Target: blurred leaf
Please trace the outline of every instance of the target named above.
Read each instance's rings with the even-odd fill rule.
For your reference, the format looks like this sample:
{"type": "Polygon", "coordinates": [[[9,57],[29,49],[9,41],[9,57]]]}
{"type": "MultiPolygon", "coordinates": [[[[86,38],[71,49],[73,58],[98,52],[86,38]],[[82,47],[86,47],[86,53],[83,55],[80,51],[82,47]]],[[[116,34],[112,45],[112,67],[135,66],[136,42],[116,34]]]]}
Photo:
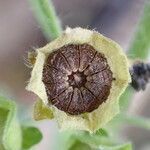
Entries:
{"type": "Polygon", "coordinates": [[[124,144],[116,146],[108,147],[110,146],[102,146],[98,147],[101,148],[98,150],[132,150],[132,146],[131,143],[128,143],[124,144]]]}
{"type": "MultiPolygon", "coordinates": [[[[54,149],[57,150],[59,150],[61,146],[61,150],[75,150],[72,148],[78,148],[79,146],[83,147],[83,144],[87,149],[87,147],[93,150],[97,149],[101,144],[106,145],[114,145],[117,143],[113,141],[115,140],[109,138],[109,135],[106,129],[99,129],[96,133],[92,134],[88,133],[90,132],[82,131],[66,131],[62,132],[58,135],[57,140],[55,145],[56,145],[54,149]],[[57,144],[58,142],[59,144],[59,145],[57,144]]],[[[78,149],[81,150],[83,149],[78,149]]]]}
{"type": "Polygon", "coordinates": [[[114,146],[109,146],[101,145],[97,148],[90,147],[88,144],[83,143],[79,141],[75,141],[75,142],[69,150],[132,150],[132,144],[130,143],[123,144],[114,146]]]}
{"type": "Polygon", "coordinates": [[[150,130],[150,119],[143,118],[143,117],[127,115],[123,114],[118,115],[116,118],[115,118],[117,122],[120,122],[122,124],[126,124],[133,125],[137,127],[140,127],[145,129],[150,130]]]}
{"type": "Polygon", "coordinates": [[[87,144],[83,143],[79,141],[77,141],[67,150],[94,150],[87,144]]]}
{"type": "Polygon", "coordinates": [[[38,21],[40,24],[46,37],[49,39],[54,39],[58,37],[61,33],[61,26],[58,18],[56,14],[55,9],[53,5],[51,0],[30,0],[31,4],[33,8],[38,21]]]}
{"type": "Polygon", "coordinates": [[[99,135],[101,134],[90,134],[89,132],[83,131],[79,131],[74,134],[74,135],[76,138],[77,139],[83,143],[85,143],[89,145],[94,148],[98,148],[100,145],[104,145],[109,146],[107,145],[111,146],[116,145],[118,142],[117,143],[115,139],[103,136],[103,134],[99,135]]]}
{"type": "MultiPolygon", "coordinates": [[[[133,59],[137,59],[137,58],[141,59],[145,59],[149,57],[150,45],[150,1],[148,0],[145,1],[145,6],[143,14],[141,17],[141,19],[136,31],[134,38],[131,44],[127,55],[133,59]]],[[[123,95],[120,99],[120,106],[123,111],[127,110],[128,107],[131,99],[134,93],[134,92],[130,87],[128,88],[127,88],[123,95]]]]}
{"type": "Polygon", "coordinates": [[[137,31],[135,35],[135,37],[129,49],[128,55],[131,56],[133,57],[131,58],[139,58],[143,59],[147,58],[149,53],[150,47],[150,1],[148,0],[146,0],[145,4],[145,8],[138,27],[137,31]]]}
{"type": "Polygon", "coordinates": [[[76,139],[74,136],[72,131],[68,130],[69,131],[63,131],[58,134],[57,135],[57,139],[56,137],[57,141],[56,139],[55,142],[53,149],[56,150],[60,150],[60,146],[61,148],[61,150],[70,150],[70,149],[74,143],[75,143],[76,139]]]}
{"type": "Polygon", "coordinates": [[[22,137],[21,133],[21,129],[17,119],[16,118],[16,104],[12,101],[5,99],[7,98],[1,97],[0,98],[0,150],[21,150],[22,137]]]}
{"type": "Polygon", "coordinates": [[[114,147],[114,150],[132,150],[132,144],[130,143],[126,143],[128,144],[124,144],[119,146],[114,147]]]}
{"type": "MultiPolygon", "coordinates": [[[[118,145],[118,142],[114,141],[116,140],[112,138],[107,137],[109,136],[106,137],[102,135],[101,136],[96,134],[90,134],[87,132],[83,131],[80,131],[76,132],[76,137],[74,133],[75,139],[76,139],[72,145],[69,150],[87,150],[85,149],[90,150],[132,150],[132,146],[131,143],[129,143],[118,145]]],[[[106,130],[102,130],[100,131],[104,131],[106,130]]]]}
{"type": "Polygon", "coordinates": [[[54,117],[53,114],[52,110],[42,102],[43,101],[39,99],[35,102],[34,109],[34,114],[33,115],[34,119],[38,121],[39,120],[48,119],[52,119],[54,117]]]}
{"type": "Polygon", "coordinates": [[[40,130],[34,127],[22,127],[22,137],[23,135],[22,148],[24,149],[28,149],[37,144],[42,140],[42,133],[39,131],[40,130]]]}

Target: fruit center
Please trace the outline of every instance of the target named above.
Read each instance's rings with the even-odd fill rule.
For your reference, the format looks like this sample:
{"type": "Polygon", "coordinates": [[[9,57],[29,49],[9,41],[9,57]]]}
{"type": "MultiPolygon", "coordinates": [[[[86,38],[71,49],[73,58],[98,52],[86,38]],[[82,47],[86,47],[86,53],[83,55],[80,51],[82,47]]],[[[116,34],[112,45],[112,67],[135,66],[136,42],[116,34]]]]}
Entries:
{"type": "Polygon", "coordinates": [[[69,85],[73,87],[74,88],[79,88],[85,85],[86,81],[86,74],[85,76],[83,72],[76,71],[78,72],[72,72],[72,74],[70,75],[68,75],[68,81],[69,85]]]}
{"type": "Polygon", "coordinates": [[[45,86],[46,92],[50,106],[51,104],[59,109],[71,115],[78,115],[87,112],[91,112],[99,107],[102,103],[106,101],[109,95],[113,79],[113,75],[108,64],[104,54],[97,51],[91,45],[84,43],[86,44],[73,44],[65,45],[60,48],[55,50],[51,53],[49,55],[46,61],[43,69],[43,73],[42,80],[45,86]]]}

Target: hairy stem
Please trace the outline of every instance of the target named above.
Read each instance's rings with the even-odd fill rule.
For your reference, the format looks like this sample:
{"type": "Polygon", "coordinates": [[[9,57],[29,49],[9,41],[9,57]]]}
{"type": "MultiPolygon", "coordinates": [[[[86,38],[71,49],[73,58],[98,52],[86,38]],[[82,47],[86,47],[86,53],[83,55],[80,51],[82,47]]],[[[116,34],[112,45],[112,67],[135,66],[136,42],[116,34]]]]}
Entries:
{"type": "Polygon", "coordinates": [[[62,31],[62,27],[61,26],[58,18],[56,14],[55,9],[51,0],[30,0],[31,3],[36,16],[38,21],[42,28],[44,33],[48,40],[52,40],[56,38],[60,35],[62,31]]]}

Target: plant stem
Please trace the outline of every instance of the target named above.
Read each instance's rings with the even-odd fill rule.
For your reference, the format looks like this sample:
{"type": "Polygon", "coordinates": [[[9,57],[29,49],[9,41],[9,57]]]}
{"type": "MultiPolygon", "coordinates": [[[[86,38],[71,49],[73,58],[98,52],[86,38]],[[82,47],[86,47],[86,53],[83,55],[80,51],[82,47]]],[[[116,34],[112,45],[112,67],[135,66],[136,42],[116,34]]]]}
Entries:
{"type": "Polygon", "coordinates": [[[62,31],[62,27],[61,26],[58,18],[56,14],[55,9],[51,0],[30,0],[31,3],[36,15],[38,21],[42,28],[44,33],[48,40],[52,40],[56,38],[60,35],[62,31]]]}

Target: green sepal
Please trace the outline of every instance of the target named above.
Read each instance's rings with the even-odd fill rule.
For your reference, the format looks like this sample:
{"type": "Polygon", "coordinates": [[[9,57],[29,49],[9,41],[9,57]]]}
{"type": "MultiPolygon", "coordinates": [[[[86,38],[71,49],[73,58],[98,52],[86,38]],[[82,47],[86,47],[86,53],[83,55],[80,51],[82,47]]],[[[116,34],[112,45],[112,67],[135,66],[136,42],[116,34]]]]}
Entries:
{"type": "Polygon", "coordinates": [[[46,106],[42,101],[43,100],[38,99],[35,103],[34,108],[33,116],[36,121],[46,119],[53,119],[54,118],[53,113],[50,107],[46,106]]]}

